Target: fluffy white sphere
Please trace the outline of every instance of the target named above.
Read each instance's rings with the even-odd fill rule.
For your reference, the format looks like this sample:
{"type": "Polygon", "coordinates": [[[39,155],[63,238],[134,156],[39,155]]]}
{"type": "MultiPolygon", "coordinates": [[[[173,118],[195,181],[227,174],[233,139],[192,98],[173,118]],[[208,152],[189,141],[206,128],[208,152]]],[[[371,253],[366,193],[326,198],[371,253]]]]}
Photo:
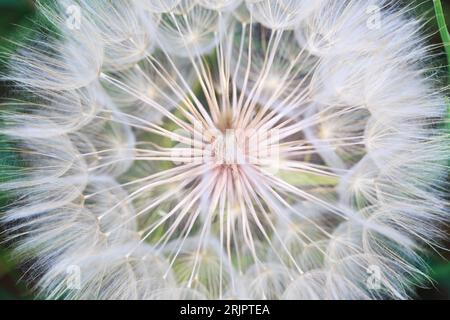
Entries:
{"type": "Polygon", "coordinates": [[[21,99],[2,104],[0,132],[8,143],[7,151],[17,164],[0,184],[11,200],[1,218],[5,222],[18,259],[33,261],[37,291],[48,298],[99,299],[338,299],[409,298],[415,281],[424,276],[420,251],[439,245],[441,224],[449,219],[445,192],[449,149],[448,134],[441,126],[446,116],[446,100],[433,69],[426,63],[431,55],[420,22],[410,17],[408,9],[394,7],[384,0],[339,1],[249,0],[158,0],[106,1],[62,0],[55,6],[39,5],[39,11],[51,25],[9,57],[9,73],[3,77],[18,87],[21,99]]]}

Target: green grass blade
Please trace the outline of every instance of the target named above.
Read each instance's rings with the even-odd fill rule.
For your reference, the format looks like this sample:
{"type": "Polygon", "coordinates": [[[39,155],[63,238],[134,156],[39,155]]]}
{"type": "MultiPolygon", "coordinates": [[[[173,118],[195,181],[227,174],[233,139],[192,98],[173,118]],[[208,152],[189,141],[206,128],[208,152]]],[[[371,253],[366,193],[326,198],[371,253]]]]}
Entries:
{"type": "MultiPolygon", "coordinates": [[[[447,66],[449,74],[449,82],[450,80],[450,34],[448,30],[442,5],[441,0],[433,0],[436,18],[438,24],[439,30],[442,40],[447,57],[447,66]]],[[[447,130],[450,131],[450,103],[447,97],[447,107],[448,111],[446,125],[447,130]]]]}
{"type": "Polygon", "coordinates": [[[442,5],[441,0],[433,0],[435,12],[440,34],[442,39],[445,51],[447,55],[447,62],[449,70],[449,74],[450,72],[450,34],[447,27],[444,14],[442,5]]]}

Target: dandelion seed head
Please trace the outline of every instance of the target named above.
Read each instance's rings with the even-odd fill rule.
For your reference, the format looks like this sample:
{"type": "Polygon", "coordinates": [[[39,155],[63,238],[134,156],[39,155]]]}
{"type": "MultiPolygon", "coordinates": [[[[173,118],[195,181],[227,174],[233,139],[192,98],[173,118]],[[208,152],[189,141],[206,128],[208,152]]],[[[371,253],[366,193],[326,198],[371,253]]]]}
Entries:
{"type": "Polygon", "coordinates": [[[3,151],[16,162],[0,186],[12,198],[1,217],[19,260],[32,262],[27,275],[39,294],[48,298],[97,299],[347,299],[408,298],[425,275],[420,253],[428,248],[437,249],[443,237],[440,227],[448,218],[448,205],[445,199],[449,135],[441,128],[446,116],[445,93],[430,62],[432,55],[422,21],[411,18],[411,10],[384,0],[345,1],[241,0],[153,0],[111,1],[59,0],[54,7],[39,3],[39,12],[50,24],[9,56],[9,73],[3,77],[18,89],[19,98],[2,104],[0,132],[9,146],[3,151]],[[80,16],[71,16],[70,5],[79,8],[80,16]]]}

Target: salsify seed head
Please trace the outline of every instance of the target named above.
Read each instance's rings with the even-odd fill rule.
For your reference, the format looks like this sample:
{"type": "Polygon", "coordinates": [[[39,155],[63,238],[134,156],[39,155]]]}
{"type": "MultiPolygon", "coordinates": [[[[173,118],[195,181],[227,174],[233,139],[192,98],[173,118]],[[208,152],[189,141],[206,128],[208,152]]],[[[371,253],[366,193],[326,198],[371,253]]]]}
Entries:
{"type": "Polygon", "coordinates": [[[447,113],[444,91],[431,64],[432,52],[424,32],[424,22],[411,17],[411,10],[384,0],[345,1],[341,0],[149,0],[117,1],[63,0],[50,4],[40,3],[38,7],[46,22],[41,24],[42,31],[8,56],[9,72],[3,77],[15,86],[19,98],[2,104],[0,131],[6,146],[2,152],[14,165],[6,168],[0,188],[10,199],[1,217],[17,258],[30,266],[26,274],[38,293],[48,298],[99,299],[344,299],[409,298],[414,286],[426,278],[421,253],[428,248],[438,248],[443,236],[440,229],[449,217],[445,197],[449,135],[441,128],[447,113]]]}

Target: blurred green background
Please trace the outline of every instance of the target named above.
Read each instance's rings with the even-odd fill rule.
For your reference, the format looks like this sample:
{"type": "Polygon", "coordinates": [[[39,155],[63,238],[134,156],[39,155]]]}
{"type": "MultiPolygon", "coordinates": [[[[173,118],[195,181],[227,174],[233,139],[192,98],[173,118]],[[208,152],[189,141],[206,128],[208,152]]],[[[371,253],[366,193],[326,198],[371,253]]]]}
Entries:
{"type": "MultiPolygon", "coordinates": [[[[32,21],[35,13],[33,0],[0,0],[0,54],[7,49],[13,49],[13,45],[7,39],[19,41],[29,33],[26,28],[20,28],[19,25],[29,28],[33,26],[32,21]]],[[[21,267],[11,262],[10,250],[3,243],[0,235],[0,299],[33,299],[34,297],[20,279],[21,273],[20,271],[21,267]]],[[[435,283],[431,286],[427,283],[427,288],[419,289],[417,298],[422,299],[450,299],[450,253],[443,251],[438,254],[431,255],[426,258],[430,266],[430,276],[434,279],[435,283]]],[[[417,5],[417,12],[420,14],[426,14],[430,21],[430,30],[434,35],[432,39],[434,43],[442,46],[437,27],[433,20],[432,0],[409,0],[404,2],[410,4],[414,1],[417,5]]],[[[450,0],[442,0],[444,8],[447,18],[447,22],[450,22],[450,0]]],[[[7,89],[0,82],[0,102],[7,94],[7,89]]],[[[442,49],[438,49],[442,62],[437,61],[444,67],[445,59],[442,49]]],[[[0,70],[4,70],[4,66],[0,60],[0,70]]],[[[446,248],[450,248],[450,242],[445,245],[446,248]]],[[[5,159],[0,159],[0,163],[4,160],[5,159]]],[[[450,237],[450,229],[448,232],[450,237]]]]}

